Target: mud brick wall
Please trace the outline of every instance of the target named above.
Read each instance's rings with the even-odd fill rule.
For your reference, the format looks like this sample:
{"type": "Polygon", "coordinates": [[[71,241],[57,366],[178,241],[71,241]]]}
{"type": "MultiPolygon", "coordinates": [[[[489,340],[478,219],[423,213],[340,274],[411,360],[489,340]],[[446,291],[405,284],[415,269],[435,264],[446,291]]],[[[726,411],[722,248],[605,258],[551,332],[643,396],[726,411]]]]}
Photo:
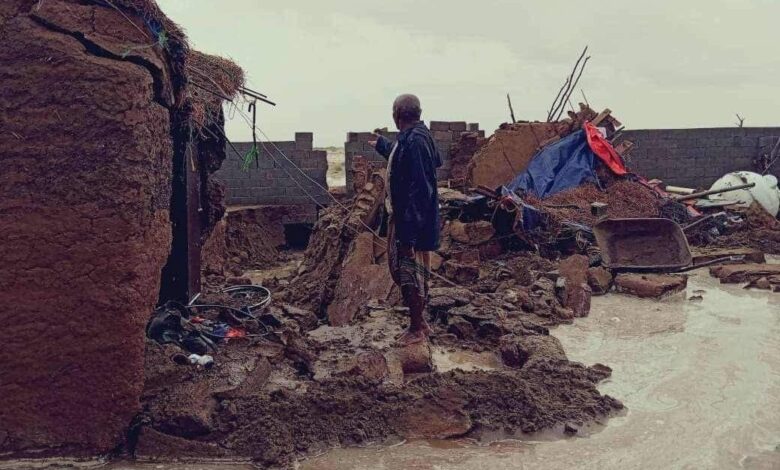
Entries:
{"type": "MultiPolygon", "coordinates": [[[[669,130],[658,129],[626,131],[619,140],[628,139],[636,144],[627,161],[632,170],[649,178],[658,178],[669,184],[691,187],[707,187],[724,174],[739,170],[756,171],[754,160],[761,155],[770,153],[780,135],[780,128],[721,128],[677,129],[669,130]]],[[[772,167],[771,173],[780,176],[780,161],[772,167]]]]}
{"type": "Polygon", "coordinates": [[[149,37],[134,25],[144,19],[85,2],[3,0],[0,4],[0,66],[3,85],[0,89],[0,236],[0,376],[0,456],[25,455],[44,458],[51,455],[90,456],[110,453],[124,440],[128,426],[141,409],[140,398],[144,382],[144,327],[159,297],[161,272],[171,248],[170,206],[172,164],[175,144],[171,132],[183,123],[172,118],[176,105],[166,54],[158,48],[145,47],[149,37]],[[125,56],[110,51],[129,51],[125,56]]]}
{"type": "MultiPolygon", "coordinates": [[[[449,153],[452,146],[459,138],[463,132],[479,132],[484,138],[484,131],[480,130],[478,123],[467,123],[463,121],[430,121],[429,126],[443,159],[443,165],[437,172],[438,180],[449,179],[451,166],[449,153]]],[[[368,142],[375,138],[371,132],[349,132],[345,144],[345,156],[346,184],[349,191],[352,186],[352,178],[351,169],[353,157],[359,155],[365,156],[372,163],[386,164],[386,160],[373,149],[368,142]]],[[[396,140],[398,132],[389,132],[383,135],[392,140],[396,140]]]]}
{"type": "MultiPolygon", "coordinates": [[[[242,169],[243,158],[252,148],[252,142],[238,142],[233,144],[241,155],[237,155],[233,148],[228,145],[227,150],[228,157],[215,176],[226,185],[226,201],[228,205],[315,205],[306,192],[310,193],[320,204],[326,204],[329,199],[326,193],[305,177],[289,162],[283,158],[271,143],[266,142],[264,147],[260,146],[260,153],[257,162],[253,162],[247,170],[242,169]]],[[[295,140],[277,142],[273,143],[298,167],[319,184],[326,188],[327,157],[326,150],[313,150],[313,134],[308,132],[295,133],[295,140]]]]}

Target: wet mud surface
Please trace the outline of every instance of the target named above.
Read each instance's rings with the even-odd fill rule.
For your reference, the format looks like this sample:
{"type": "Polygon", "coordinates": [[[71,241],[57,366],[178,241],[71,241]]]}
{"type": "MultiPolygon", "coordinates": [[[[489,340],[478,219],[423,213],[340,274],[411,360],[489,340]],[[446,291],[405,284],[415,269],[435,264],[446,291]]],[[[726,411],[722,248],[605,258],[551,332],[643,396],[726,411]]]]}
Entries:
{"type": "MultiPolygon", "coordinates": [[[[554,329],[570,357],[587,363],[606,362],[614,368],[613,376],[598,387],[602,392],[620,396],[628,408],[605,426],[584,429],[580,437],[565,438],[561,433],[549,432],[516,439],[499,438],[434,440],[395,440],[382,445],[342,448],[298,461],[294,468],[323,470],[338,469],[441,469],[592,468],[596,469],[651,468],[776,469],[780,464],[780,408],[776,399],[780,394],[780,320],[777,315],[778,300],[766,292],[745,290],[738,286],[722,286],[702,270],[694,273],[687,291],[659,302],[620,295],[594,298],[591,316],[554,329]],[[701,295],[701,301],[687,300],[694,295],[701,295]]],[[[81,464],[91,468],[118,470],[239,470],[254,468],[250,463],[232,462],[173,464],[126,462],[81,464]]],[[[436,363],[460,362],[467,369],[495,365],[491,360],[468,352],[436,363]]],[[[438,348],[434,348],[434,358],[446,355],[438,348]]]]}
{"type": "MultiPolygon", "coordinates": [[[[268,269],[246,272],[247,279],[263,279],[274,285],[274,301],[241,326],[242,334],[218,346],[211,369],[181,364],[175,347],[147,343],[143,409],[129,435],[127,453],[140,460],[203,459],[248,459],[261,466],[284,466],[335,447],[376,445],[408,439],[490,438],[552,431],[573,436],[594,423],[603,424],[623,408],[622,402],[598,391],[596,385],[611,375],[609,367],[570,361],[560,343],[548,329],[588,313],[590,297],[585,256],[563,262],[560,275],[554,272],[556,263],[525,253],[510,253],[485,260],[476,268],[478,276],[461,287],[449,287],[438,277],[431,288],[428,316],[434,332],[430,340],[403,346],[396,343],[409,319],[401,307],[383,261],[385,240],[351,230],[375,212],[378,199],[367,191],[347,214],[340,209],[326,210],[316,225],[306,254],[268,269]],[[373,269],[370,282],[361,282],[358,273],[373,269]]],[[[208,309],[200,311],[199,323],[232,319],[208,309]]],[[[208,304],[227,302],[213,288],[197,301],[208,304]]]]}
{"type": "MultiPolygon", "coordinates": [[[[568,361],[560,348],[552,353],[508,333],[500,340],[474,338],[471,349],[459,346],[441,330],[441,345],[434,338],[434,352],[426,342],[400,348],[393,343],[405,324],[404,313],[391,309],[375,310],[352,326],[337,328],[297,319],[295,329],[277,331],[280,342],[268,337],[225,345],[215,356],[216,366],[207,371],[178,366],[165,359],[174,352],[151,344],[147,352],[147,381],[144,394],[145,418],[134,450],[137,458],[249,458],[262,465],[288,464],[300,456],[322,452],[331,447],[377,444],[404,438],[437,438],[528,433],[567,426],[573,431],[595,421],[603,421],[623,406],[617,400],[597,393],[595,385],[609,375],[608,369],[586,366],[568,361]],[[446,364],[468,356],[481,358],[489,367],[462,368],[446,364]],[[509,350],[522,359],[500,360],[509,350]]],[[[281,308],[282,323],[289,322],[290,316],[281,308]]]]}
{"type": "Polygon", "coordinates": [[[779,301],[769,293],[721,285],[701,269],[692,276],[687,292],[659,302],[618,295],[594,298],[590,316],[554,330],[572,359],[587,362],[605,362],[613,368],[613,376],[598,387],[602,392],[621,397],[627,411],[587,436],[554,441],[543,435],[529,440],[502,440],[488,444],[467,440],[443,441],[415,441],[391,448],[349,449],[336,450],[301,464],[301,469],[423,469],[608,468],[727,468],[780,469],[780,339],[779,301]],[[687,300],[694,295],[701,295],[701,301],[687,300]]]}

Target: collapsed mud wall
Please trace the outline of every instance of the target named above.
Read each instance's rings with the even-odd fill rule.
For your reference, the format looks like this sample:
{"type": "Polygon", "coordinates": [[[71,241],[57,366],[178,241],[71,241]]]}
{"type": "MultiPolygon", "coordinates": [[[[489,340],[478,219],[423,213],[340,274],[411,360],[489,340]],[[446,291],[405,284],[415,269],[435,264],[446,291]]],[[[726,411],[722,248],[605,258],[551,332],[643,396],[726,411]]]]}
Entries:
{"type": "Polygon", "coordinates": [[[466,178],[472,186],[484,186],[492,189],[508,182],[516,175],[525,170],[538,149],[544,142],[557,135],[557,123],[535,123],[521,123],[505,125],[498,129],[485,145],[477,150],[468,166],[466,178]]]}
{"type": "MultiPolygon", "coordinates": [[[[181,88],[173,83],[168,62],[148,31],[149,22],[132,13],[140,4],[155,9],[153,2],[113,2],[123,12],[99,2],[7,0],[0,4],[0,157],[0,289],[0,316],[5,322],[0,334],[0,453],[90,454],[107,452],[116,447],[138,409],[143,380],[144,324],[158,297],[161,269],[172,245],[169,212],[173,150],[171,114],[181,88]]],[[[166,55],[182,45],[169,35],[166,55]]]]}
{"type": "MultiPolygon", "coordinates": [[[[443,166],[437,170],[437,178],[441,181],[453,178],[454,162],[451,158],[452,151],[464,133],[474,133],[481,138],[485,138],[485,131],[479,129],[479,123],[467,123],[463,121],[429,121],[429,127],[443,160],[443,166]]],[[[348,132],[345,144],[345,166],[347,170],[346,185],[351,195],[354,187],[352,170],[355,157],[364,157],[377,168],[384,168],[387,160],[376,152],[369,142],[376,139],[371,132],[348,132]]],[[[386,132],[382,134],[393,141],[397,138],[398,132],[386,132]]]]}

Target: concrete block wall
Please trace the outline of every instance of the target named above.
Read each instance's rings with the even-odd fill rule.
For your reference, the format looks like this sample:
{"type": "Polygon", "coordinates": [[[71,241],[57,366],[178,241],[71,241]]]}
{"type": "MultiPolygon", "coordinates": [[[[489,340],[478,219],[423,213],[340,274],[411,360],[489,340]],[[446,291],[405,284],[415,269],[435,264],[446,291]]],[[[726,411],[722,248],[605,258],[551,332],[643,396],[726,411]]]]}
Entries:
{"type": "MultiPolygon", "coordinates": [[[[444,180],[449,178],[451,166],[450,159],[450,150],[463,132],[479,132],[484,138],[484,131],[480,130],[478,123],[468,123],[464,121],[430,121],[429,126],[443,160],[443,165],[438,171],[438,180],[444,180]]],[[[353,157],[357,155],[365,156],[370,162],[385,166],[386,160],[367,143],[375,138],[371,132],[348,132],[345,144],[345,156],[346,182],[348,190],[351,190],[352,184],[351,166],[353,157]]],[[[397,138],[398,132],[389,132],[382,135],[392,140],[397,138]]]]}
{"type": "MultiPolygon", "coordinates": [[[[754,160],[763,154],[769,154],[780,136],[780,128],[769,127],[743,128],[732,127],[727,128],[672,129],[668,130],[658,129],[626,131],[618,140],[628,139],[636,144],[628,158],[629,167],[637,173],[649,178],[658,178],[669,184],[690,187],[708,187],[717,179],[727,173],[740,170],[756,171],[754,160]]],[[[776,176],[780,176],[780,161],[772,167],[770,172],[776,176]]]]}
{"type": "Polygon", "coordinates": [[[320,185],[326,188],[327,158],[326,150],[313,150],[313,134],[309,132],[297,132],[294,141],[266,142],[259,146],[260,153],[257,162],[250,165],[248,169],[242,169],[244,155],[252,149],[252,142],[237,142],[233,144],[241,155],[237,155],[231,146],[227,146],[227,158],[220,169],[215,176],[226,185],[227,205],[316,205],[306,193],[310,194],[321,204],[326,204],[329,200],[327,194],[304,176],[275,149],[274,145],[280,150],[297,166],[320,185]]]}

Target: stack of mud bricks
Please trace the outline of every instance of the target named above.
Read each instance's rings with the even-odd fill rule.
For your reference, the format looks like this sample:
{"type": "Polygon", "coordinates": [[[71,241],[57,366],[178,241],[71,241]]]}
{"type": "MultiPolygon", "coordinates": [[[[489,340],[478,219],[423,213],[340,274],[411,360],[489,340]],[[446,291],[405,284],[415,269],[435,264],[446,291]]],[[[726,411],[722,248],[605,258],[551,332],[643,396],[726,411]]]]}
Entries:
{"type": "MultiPolygon", "coordinates": [[[[764,154],[769,155],[780,137],[780,128],[744,128],[731,127],[725,128],[674,129],[670,130],[659,129],[626,131],[620,139],[628,139],[636,144],[629,155],[629,167],[635,172],[651,178],[658,178],[669,184],[688,187],[708,187],[716,180],[727,173],[735,171],[757,171],[755,160],[764,154]]],[[[769,171],[776,176],[780,175],[780,162],[776,162],[769,171]]]]}
{"type": "Polygon", "coordinates": [[[303,175],[300,170],[321,186],[326,188],[327,158],[326,150],[313,150],[313,134],[306,132],[295,133],[295,140],[259,144],[259,155],[256,162],[252,162],[247,169],[242,168],[243,158],[252,148],[252,142],[233,143],[241,157],[229,145],[226,150],[227,158],[216,175],[226,186],[227,204],[232,206],[257,205],[307,205],[326,204],[330,201],[326,192],[303,175]],[[283,157],[282,153],[289,158],[291,163],[283,157]]]}
{"type": "MultiPolygon", "coordinates": [[[[467,123],[463,121],[431,121],[429,127],[443,160],[443,165],[437,172],[437,178],[441,181],[447,180],[450,175],[451,164],[450,159],[450,150],[464,132],[477,132],[484,138],[484,131],[480,130],[478,123],[467,123]]],[[[368,141],[375,140],[375,136],[369,132],[348,132],[345,147],[345,153],[346,183],[348,190],[352,190],[352,174],[351,170],[353,157],[360,155],[366,157],[371,164],[377,167],[386,167],[386,160],[374,150],[368,141]]],[[[382,135],[393,141],[397,138],[398,132],[388,132],[382,135]]]]}

